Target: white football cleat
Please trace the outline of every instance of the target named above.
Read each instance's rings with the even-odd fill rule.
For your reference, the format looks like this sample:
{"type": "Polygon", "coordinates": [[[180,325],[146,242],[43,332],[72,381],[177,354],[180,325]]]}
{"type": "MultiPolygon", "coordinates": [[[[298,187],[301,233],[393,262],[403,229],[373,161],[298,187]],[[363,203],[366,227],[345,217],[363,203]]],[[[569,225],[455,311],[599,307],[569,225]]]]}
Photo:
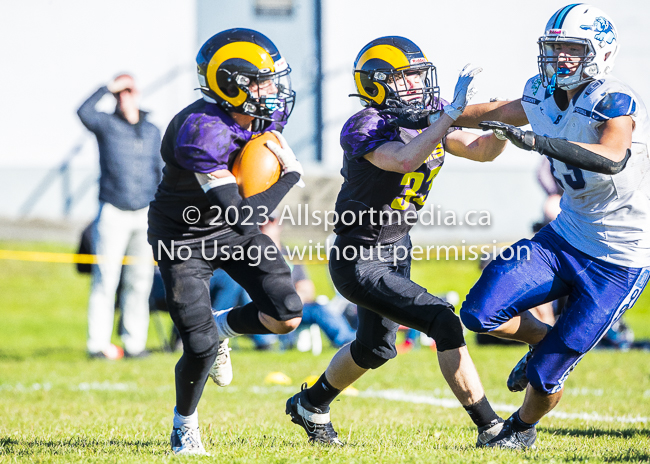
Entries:
{"type": "Polygon", "coordinates": [[[198,427],[191,427],[183,426],[179,428],[173,428],[171,436],[171,444],[172,452],[176,455],[209,455],[205,450],[201,440],[200,432],[198,427]]]}
{"type": "Polygon", "coordinates": [[[230,353],[231,349],[228,345],[230,339],[226,338],[220,342],[218,352],[215,361],[210,369],[209,374],[210,377],[218,386],[223,387],[227,386],[232,382],[233,374],[230,353]]]}

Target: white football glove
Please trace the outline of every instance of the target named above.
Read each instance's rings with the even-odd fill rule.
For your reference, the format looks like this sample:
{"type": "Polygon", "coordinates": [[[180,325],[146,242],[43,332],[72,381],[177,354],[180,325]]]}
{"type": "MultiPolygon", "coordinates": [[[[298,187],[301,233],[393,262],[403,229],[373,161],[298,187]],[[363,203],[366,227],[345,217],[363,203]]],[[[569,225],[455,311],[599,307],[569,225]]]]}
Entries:
{"type": "MultiPolygon", "coordinates": [[[[270,131],[277,137],[280,142],[281,146],[271,141],[266,142],[266,145],[276,156],[283,169],[283,175],[284,175],[290,172],[297,172],[302,177],[304,174],[302,166],[298,160],[282,134],[275,130],[270,131]]],[[[304,188],[304,183],[301,178],[297,184],[297,185],[304,188]]]]}
{"type": "Polygon", "coordinates": [[[467,69],[472,65],[468,63],[461,71],[455,87],[453,102],[443,107],[443,111],[455,121],[463,112],[470,99],[475,95],[476,91],[475,87],[470,87],[475,76],[482,71],[482,68],[467,69]]]}
{"type": "MultiPolygon", "coordinates": [[[[497,139],[503,141],[508,140],[505,131],[498,129],[494,128],[492,129],[494,134],[497,139]]],[[[494,97],[489,100],[491,102],[505,101],[505,99],[503,98],[498,97],[494,97]]]]}

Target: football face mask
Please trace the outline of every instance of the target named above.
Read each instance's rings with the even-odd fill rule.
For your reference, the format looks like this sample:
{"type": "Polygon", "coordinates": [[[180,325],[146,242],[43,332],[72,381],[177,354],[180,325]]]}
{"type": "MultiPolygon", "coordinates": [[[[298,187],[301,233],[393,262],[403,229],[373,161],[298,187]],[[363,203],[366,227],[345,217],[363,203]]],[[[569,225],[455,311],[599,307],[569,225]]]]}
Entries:
{"type": "Polygon", "coordinates": [[[430,63],[422,63],[421,65],[404,67],[396,69],[378,70],[373,72],[369,75],[370,80],[388,88],[385,105],[390,106],[398,102],[424,108],[430,105],[439,98],[439,90],[437,86],[430,83],[437,82],[437,79],[435,67],[430,63]]]}
{"type": "Polygon", "coordinates": [[[362,105],[378,107],[408,105],[423,107],[436,106],[439,98],[439,91],[435,66],[429,62],[418,46],[408,39],[397,36],[389,36],[376,39],[367,44],[359,53],[355,61],[353,72],[357,93],[352,95],[361,98],[362,105]]]}
{"type": "Polygon", "coordinates": [[[262,119],[268,119],[278,121],[286,121],[291,113],[293,109],[295,98],[295,92],[291,89],[290,70],[288,67],[286,70],[271,76],[258,75],[257,79],[252,79],[246,90],[249,95],[249,98],[243,107],[245,113],[253,115],[262,119]]]}
{"type": "Polygon", "coordinates": [[[590,64],[593,60],[595,55],[593,48],[588,40],[576,38],[546,38],[542,37],[538,42],[540,53],[538,57],[538,63],[540,74],[544,80],[545,86],[558,87],[564,90],[570,90],[593,78],[589,75],[591,70],[590,64]]]}

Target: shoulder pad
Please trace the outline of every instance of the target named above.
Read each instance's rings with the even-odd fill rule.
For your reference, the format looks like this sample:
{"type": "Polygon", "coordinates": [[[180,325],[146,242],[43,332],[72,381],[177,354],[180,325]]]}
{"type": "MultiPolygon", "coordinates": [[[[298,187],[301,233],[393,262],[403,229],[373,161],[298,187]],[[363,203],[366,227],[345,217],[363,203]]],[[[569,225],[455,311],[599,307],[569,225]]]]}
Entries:
{"type": "Polygon", "coordinates": [[[343,126],[340,136],[340,144],[346,154],[349,158],[355,158],[360,157],[376,148],[380,145],[389,141],[399,138],[399,128],[386,122],[386,116],[378,114],[378,111],[374,108],[367,108],[352,116],[343,126]]]}
{"type": "Polygon", "coordinates": [[[625,93],[616,92],[606,94],[596,105],[592,113],[592,118],[598,121],[604,121],[622,116],[631,115],[636,112],[636,103],[632,96],[625,93]]]}

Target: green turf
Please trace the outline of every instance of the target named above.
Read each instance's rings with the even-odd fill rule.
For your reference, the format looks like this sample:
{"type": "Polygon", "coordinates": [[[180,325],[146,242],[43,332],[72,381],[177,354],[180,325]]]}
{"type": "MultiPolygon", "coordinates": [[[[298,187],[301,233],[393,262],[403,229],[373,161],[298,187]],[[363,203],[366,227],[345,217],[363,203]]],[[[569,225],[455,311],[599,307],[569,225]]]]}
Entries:
{"type": "MultiPolygon", "coordinates": [[[[338,450],[308,445],[301,429],[290,423],[284,413],[284,402],[307,376],[320,374],[335,351],[327,348],[319,357],[294,351],[259,353],[245,348],[233,352],[235,379],[230,387],[221,389],[209,383],[199,408],[204,443],[213,457],[182,460],[190,462],[386,462],[477,462],[648,462],[650,458],[650,429],[647,423],[628,423],[556,417],[544,418],[539,427],[538,449],[524,453],[474,449],[475,432],[463,409],[376,398],[381,392],[396,391],[408,398],[453,398],[436,366],[435,354],[426,347],[404,354],[377,371],[370,372],[356,383],[360,396],[342,396],[332,407],[333,420],[347,446],[338,450]],[[264,384],[267,373],[280,370],[293,380],[289,386],[264,384]]],[[[174,403],[173,368],[179,354],[157,353],[146,359],[115,362],[92,361],[85,359],[85,317],[89,279],[74,272],[73,265],[1,261],[0,272],[0,462],[156,462],[177,460],[168,454],[171,413],[174,403]]],[[[578,366],[566,383],[565,395],[556,412],[570,414],[595,414],[612,417],[650,417],[650,353],[593,351],[578,366]]],[[[523,395],[508,393],[503,382],[512,366],[524,352],[524,347],[476,347],[468,336],[472,354],[491,401],[496,405],[519,406],[523,395]]],[[[456,290],[462,299],[480,273],[473,263],[421,263],[414,265],[413,277],[436,294],[456,290]]],[[[650,296],[647,291],[626,318],[639,338],[650,338],[650,296]]],[[[62,245],[0,243],[0,248],[48,251],[72,251],[62,245]]],[[[331,294],[324,266],[309,267],[320,293],[331,294]]],[[[160,343],[152,326],[149,347],[156,348],[160,343]]]]}

